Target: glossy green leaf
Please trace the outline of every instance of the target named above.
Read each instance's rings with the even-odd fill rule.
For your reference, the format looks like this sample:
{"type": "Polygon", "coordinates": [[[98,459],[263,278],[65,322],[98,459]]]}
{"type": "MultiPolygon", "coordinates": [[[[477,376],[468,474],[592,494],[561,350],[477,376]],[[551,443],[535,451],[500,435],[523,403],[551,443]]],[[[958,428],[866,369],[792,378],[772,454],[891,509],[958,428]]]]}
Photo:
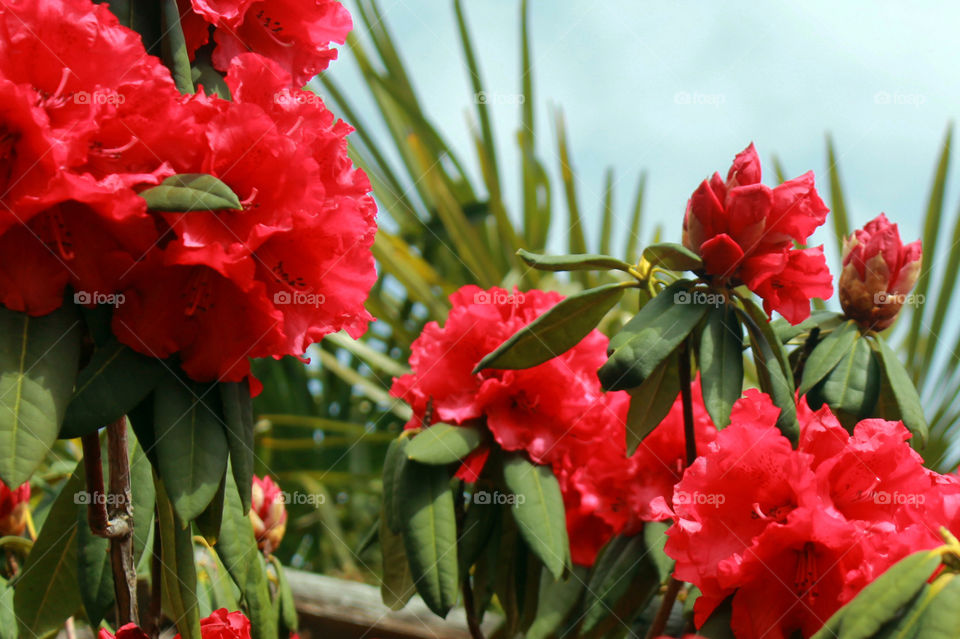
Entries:
{"type": "Polygon", "coordinates": [[[860,332],[855,322],[847,320],[816,345],[806,361],[799,390],[800,394],[805,395],[819,382],[823,379],[850,353],[854,343],[860,336],[860,332]]]}
{"type": "Polygon", "coordinates": [[[19,486],[29,479],[36,467],[43,461],[57,437],[75,383],[81,342],[80,320],[74,304],[65,303],[61,308],[44,317],[34,317],[0,308],[0,479],[9,486],[19,486]]]}
{"type": "Polygon", "coordinates": [[[952,639],[957,636],[958,628],[960,628],[960,577],[955,573],[947,573],[942,575],[929,586],[928,595],[929,599],[925,598],[914,605],[918,607],[925,607],[918,620],[916,637],[924,639],[952,639]]]}
{"type": "Polygon", "coordinates": [[[733,405],[741,395],[744,375],[743,360],[743,334],[740,322],[733,307],[727,304],[711,307],[707,312],[706,320],[700,340],[697,356],[701,372],[701,385],[704,404],[714,423],[721,428],[730,424],[730,414],[733,405]]]}
{"type": "Polygon", "coordinates": [[[299,624],[297,611],[293,592],[286,576],[286,570],[275,556],[271,556],[270,561],[277,579],[276,587],[277,591],[276,596],[279,602],[279,609],[280,619],[286,631],[290,633],[297,632],[299,624]]]}
{"type": "Polygon", "coordinates": [[[59,630],[67,618],[79,611],[82,605],[77,578],[78,495],[84,490],[82,461],[60,491],[38,533],[38,537],[26,561],[22,567],[15,585],[14,604],[20,635],[24,637],[44,637],[59,630]]]}
{"type": "Polygon", "coordinates": [[[589,332],[595,328],[606,314],[623,296],[624,284],[614,283],[587,290],[564,299],[512,336],[491,353],[484,357],[475,367],[474,373],[486,369],[512,369],[531,368],[560,355],[577,345],[589,332]]]}
{"type": "Polygon", "coordinates": [[[161,581],[165,599],[170,607],[169,613],[183,639],[201,639],[199,604],[197,598],[197,575],[191,530],[180,520],[161,480],[155,484],[157,501],[157,512],[160,535],[162,572],[161,581]]]}
{"type": "Polygon", "coordinates": [[[569,549],[563,500],[557,480],[549,467],[531,463],[520,453],[510,453],[505,457],[503,470],[505,483],[514,496],[510,509],[523,539],[532,551],[539,557],[554,579],[560,579],[569,563],[569,549]]]}
{"type": "Polygon", "coordinates": [[[641,570],[655,570],[648,558],[643,534],[630,536],[617,536],[608,543],[592,569],[584,594],[581,633],[587,633],[612,612],[617,603],[631,584],[635,575],[641,570]]]}
{"type": "Polygon", "coordinates": [[[502,513],[501,506],[485,499],[479,500],[474,497],[479,494],[487,494],[476,489],[471,497],[459,531],[458,548],[461,575],[469,573],[470,567],[480,558],[498,523],[502,513]]]}
{"type": "Polygon", "coordinates": [[[218,384],[223,408],[223,419],[232,470],[244,510],[249,510],[251,503],[252,479],[254,471],[254,431],[253,408],[248,383],[244,381],[229,383],[225,382],[218,384]]]}
{"type": "Polygon", "coordinates": [[[194,521],[197,530],[210,545],[215,545],[219,535],[224,507],[225,489],[226,476],[224,475],[215,496],[205,509],[194,521]]]}
{"type": "Polygon", "coordinates": [[[181,174],[168,177],[160,185],[149,188],[138,194],[146,200],[148,209],[156,211],[179,212],[229,210],[242,210],[242,206],[236,194],[224,183],[214,176],[205,174],[181,174]]]}
{"type": "Polygon", "coordinates": [[[580,566],[575,566],[571,575],[565,579],[553,580],[548,573],[541,576],[537,607],[537,615],[525,635],[526,639],[546,639],[554,635],[573,609],[585,588],[587,569],[580,566]]]}
{"type": "Polygon", "coordinates": [[[454,497],[449,485],[450,476],[445,467],[424,465],[410,460],[402,465],[399,489],[401,528],[412,577],[419,593],[429,608],[437,615],[444,617],[457,601],[459,584],[457,552],[457,530],[454,509],[454,497]]]}
{"type": "Polygon", "coordinates": [[[808,398],[811,408],[816,410],[826,402],[835,413],[849,415],[851,420],[858,421],[873,414],[880,388],[881,374],[880,367],[867,340],[858,337],[847,347],[847,351],[833,370],[809,392],[808,398]]]}
{"type": "Polygon", "coordinates": [[[216,550],[243,596],[247,613],[251,621],[253,639],[278,639],[277,612],[272,604],[265,563],[262,554],[257,548],[257,543],[248,514],[243,508],[232,471],[225,474],[224,508],[216,550]]]}
{"type": "Polygon", "coordinates": [[[918,445],[922,448],[926,443],[928,435],[928,426],[920,399],[909,375],[897,356],[886,343],[882,337],[875,337],[874,342],[880,355],[883,372],[886,376],[905,425],[918,441],[918,445]]]}
{"type": "Polygon", "coordinates": [[[95,351],[89,363],[80,372],[76,382],[76,388],[68,405],[59,436],[63,438],[80,437],[116,421],[128,413],[146,397],[166,372],[160,360],[142,355],[111,338],[108,343],[95,351]]]}
{"type": "Polygon", "coordinates": [[[835,151],[832,137],[828,134],[826,138],[827,152],[827,161],[830,189],[830,218],[833,224],[835,241],[838,251],[842,250],[843,242],[850,232],[843,190],[839,172],[838,160],[835,151]]]}
{"type": "Polygon", "coordinates": [[[649,555],[656,568],[660,583],[664,583],[673,575],[675,560],[665,554],[664,549],[667,538],[666,531],[670,528],[671,524],[667,522],[646,522],[642,532],[649,555]]]}
{"type": "Polygon", "coordinates": [[[77,583],[87,618],[93,626],[98,626],[100,622],[109,612],[114,603],[115,596],[109,551],[109,540],[96,535],[90,530],[87,519],[86,508],[78,507],[76,511],[77,521],[77,583]]]}
{"type": "Polygon", "coordinates": [[[680,391],[680,386],[677,354],[672,354],[659,365],[644,381],[639,387],[627,391],[630,396],[630,404],[627,417],[626,432],[628,455],[632,455],[640,444],[662,421],[670,411],[680,391]]]}
{"type": "Polygon", "coordinates": [[[402,526],[401,522],[400,505],[401,496],[400,487],[400,482],[403,466],[407,460],[406,450],[411,440],[405,437],[398,437],[389,444],[384,461],[383,472],[383,490],[384,518],[390,530],[394,533],[399,534],[402,526]]]}
{"type": "Polygon", "coordinates": [[[821,332],[835,329],[846,321],[846,317],[837,312],[824,310],[814,310],[807,319],[795,325],[791,324],[782,317],[774,319],[770,324],[772,329],[780,341],[784,344],[802,335],[809,333],[815,328],[819,328],[821,332]]]}
{"type": "Polygon", "coordinates": [[[189,383],[171,375],[162,379],[155,392],[154,413],[155,450],[158,464],[158,471],[181,522],[185,525],[201,514],[211,502],[219,488],[227,464],[228,446],[221,420],[211,399],[210,392],[216,399],[216,389],[189,383]]]}
{"type": "Polygon", "coordinates": [[[580,254],[555,256],[551,255],[543,255],[520,249],[516,253],[526,264],[538,270],[558,272],[563,271],[592,270],[612,270],[627,271],[631,268],[630,264],[612,256],[597,254],[580,254]]]}
{"type": "Polygon", "coordinates": [[[15,589],[4,578],[0,577],[0,639],[18,639],[18,625],[16,616],[14,599],[15,595],[15,589]]]}
{"type": "Polygon", "coordinates": [[[653,266],[660,267],[676,271],[697,270],[702,268],[703,264],[699,255],[680,244],[674,243],[661,243],[648,246],[643,250],[643,257],[653,266]]]}
{"type": "Polygon", "coordinates": [[[380,520],[380,529],[379,536],[382,559],[381,582],[380,590],[383,603],[392,610],[401,610],[416,592],[411,574],[402,536],[392,531],[386,523],[386,515],[382,514],[380,520]]]}
{"type": "Polygon", "coordinates": [[[639,386],[656,368],[690,333],[706,312],[707,306],[699,302],[700,298],[689,290],[689,281],[681,280],[667,287],[641,309],[610,341],[608,349],[609,359],[599,370],[598,375],[605,390],[625,390],[639,386]]]}
{"type": "Polygon", "coordinates": [[[941,553],[936,550],[924,550],[910,555],[895,564],[867,586],[851,601],[835,613],[811,639],[867,639],[872,637],[906,605],[924,585],[941,561],[941,553]]]}
{"type": "Polygon", "coordinates": [[[423,430],[413,437],[406,449],[407,458],[424,464],[441,465],[448,464],[462,459],[479,446],[483,439],[483,433],[477,428],[437,423],[423,430]]]}

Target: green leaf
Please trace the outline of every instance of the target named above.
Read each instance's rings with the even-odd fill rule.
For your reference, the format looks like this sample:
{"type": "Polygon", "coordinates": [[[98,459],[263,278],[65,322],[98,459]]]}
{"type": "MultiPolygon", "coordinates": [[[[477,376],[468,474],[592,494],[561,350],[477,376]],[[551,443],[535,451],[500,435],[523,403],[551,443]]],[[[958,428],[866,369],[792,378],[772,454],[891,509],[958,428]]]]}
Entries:
{"type": "Polygon", "coordinates": [[[526,639],[546,639],[554,634],[573,609],[584,590],[586,569],[580,566],[575,566],[571,576],[563,580],[552,580],[549,575],[542,575],[537,605],[537,615],[525,635],[526,639]]]}
{"type": "Polygon", "coordinates": [[[286,577],[286,570],[275,556],[271,556],[270,561],[277,577],[277,596],[279,603],[280,620],[287,631],[294,634],[298,629],[298,617],[293,592],[286,577]]]}
{"type": "Polygon", "coordinates": [[[750,335],[752,353],[761,390],[767,393],[780,410],[776,425],[783,435],[795,445],[799,439],[799,424],[797,416],[792,374],[782,345],[763,316],[758,324],[754,319],[758,307],[750,300],[743,300],[746,310],[738,309],[750,335]]]}
{"type": "Polygon", "coordinates": [[[161,581],[165,599],[170,607],[169,614],[174,621],[182,639],[201,639],[199,605],[197,598],[197,575],[191,531],[184,522],[180,521],[162,481],[155,481],[157,509],[161,549],[161,581]]]}
{"type": "Polygon", "coordinates": [[[142,355],[111,338],[105,346],[96,350],[87,366],[81,371],[76,382],[76,388],[68,405],[59,436],[66,439],[80,437],[118,420],[139,404],[156,385],[165,371],[160,360],[142,355]]]}
{"type": "Polygon", "coordinates": [[[211,392],[209,387],[186,383],[170,374],[162,380],[155,391],[154,414],[155,448],[159,473],[181,522],[185,525],[201,514],[211,502],[219,488],[227,464],[228,446],[220,418],[205,397],[211,392]]]}
{"type": "Polygon", "coordinates": [[[475,373],[488,368],[503,369],[518,369],[531,368],[560,355],[577,345],[589,332],[595,328],[606,314],[621,299],[625,283],[614,283],[587,290],[564,299],[508,339],[494,351],[483,358],[474,369],[475,373]]]}
{"type": "Polygon", "coordinates": [[[195,526],[199,532],[210,545],[215,545],[219,535],[224,507],[225,489],[226,478],[224,474],[219,487],[213,499],[206,508],[194,521],[195,526]]]}
{"type": "Polygon", "coordinates": [[[516,254],[528,265],[538,270],[558,272],[563,271],[596,270],[617,270],[626,272],[631,268],[629,264],[617,258],[606,255],[594,254],[582,254],[555,256],[538,254],[520,248],[516,254]]]}
{"type": "Polygon", "coordinates": [[[639,177],[637,187],[627,240],[625,254],[628,259],[635,259],[636,249],[641,238],[640,236],[644,196],[646,181],[646,172],[642,172],[639,177]]]}
{"type": "MultiPolygon", "coordinates": [[[[647,551],[643,534],[629,536],[618,536],[612,539],[604,549],[593,567],[584,593],[581,633],[587,633],[610,614],[633,580],[634,576],[641,570],[655,571],[654,566],[646,559],[647,551]]],[[[659,584],[659,580],[655,579],[655,583],[659,584]]]]}
{"type": "Polygon", "coordinates": [[[791,324],[782,317],[774,320],[770,323],[772,329],[781,343],[785,344],[801,335],[809,333],[815,328],[819,328],[822,332],[835,329],[845,322],[846,318],[842,314],[831,311],[821,310],[814,310],[807,319],[795,325],[791,324]]]}
{"type": "Polygon", "coordinates": [[[662,362],[644,381],[639,387],[627,390],[631,398],[627,417],[626,432],[628,455],[633,455],[639,445],[662,421],[670,411],[680,391],[677,354],[672,354],[662,362]]]}
{"type": "Polygon", "coordinates": [[[241,503],[245,511],[251,508],[252,479],[254,471],[254,432],[253,409],[248,383],[244,381],[229,383],[225,382],[218,384],[222,403],[225,431],[233,475],[238,488],[241,503]]]}
{"type": "Polygon", "coordinates": [[[521,453],[511,453],[505,456],[503,472],[506,485],[515,497],[510,507],[522,538],[533,552],[538,556],[555,580],[560,579],[569,563],[570,552],[567,535],[564,505],[558,482],[549,467],[531,463],[521,453]]]}
{"type": "Polygon", "coordinates": [[[639,311],[610,341],[608,349],[609,359],[599,370],[598,375],[605,390],[625,390],[639,386],[656,368],[690,333],[706,312],[707,306],[701,303],[696,295],[691,294],[689,281],[680,280],[665,288],[639,311]]]}
{"type": "Polygon", "coordinates": [[[156,497],[153,476],[153,470],[142,445],[132,434],[132,429],[128,423],[128,447],[130,451],[131,498],[133,507],[134,525],[133,533],[134,539],[134,554],[137,561],[141,558],[147,548],[153,526],[152,525],[155,509],[156,497]]]}
{"type": "Polygon", "coordinates": [[[730,415],[733,405],[741,395],[743,382],[743,341],[742,328],[733,307],[727,304],[712,307],[707,313],[706,321],[701,337],[697,354],[701,373],[702,394],[705,406],[714,423],[721,428],[730,424],[730,415]]]}
{"type": "Polygon", "coordinates": [[[467,509],[459,532],[458,547],[458,553],[461,574],[468,574],[472,565],[479,559],[488,543],[501,515],[501,507],[489,500],[478,500],[475,496],[482,493],[475,491],[467,509]]]}
{"type": "Polygon", "coordinates": [[[77,552],[78,558],[77,573],[79,590],[88,619],[93,627],[97,627],[113,606],[115,596],[109,549],[109,540],[94,534],[88,526],[86,509],[77,507],[76,511],[77,521],[77,552]]]}
{"type": "Polygon", "coordinates": [[[858,338],[847,348],[847,352],[833,370],[818,384],[813,388],[808,396],[811,408],[816,410],[826,402],[836,414],[849,416],[849,421],[854,420],[858,421],[873,414],[879,393],[881,371],[867,340],[858,338]]]}
{"type": "Polygon", "coordinates": [[[674,572],[675,560],[665,554],[664,549],[667,538],[666,533],[671,524],[667,522],[645,522],[643,530],[643,534],[646,546],[650,557],[656,567],[659,577],[659,583],[665,583],[674,572]]]}
{"type": "Polygon", "coordinates": [[[402,467],[399,488],[401,528],[412,577],[419,593],[427,605],[435,614],[444,618],[456,602],[459,584],[458,573],[456,519],[454,509],[454,497],[449,485],[450,477],[445,467],[424,465],[408,460],[402,467]]]}
{"type": "Polygon", "coordinates": [[[407,458],[424,464],[439,465],[449,464],[462,459],[479,446],[483,439],[483,434],[478,428],[437,423],[423,430],[412,439],[406,449],[407,458]]]}
{"type": "Polygon", "coordinates": [[[35,469],[45,458],[57,437],[75,382],[81,342],[80,320],[74,305],[67,303],[49,315],[34,317],[0,308],[0,479],[9,486],[19,486],[28,480],[35,469]]]}
{"type": "Polygon", "coordinates": [[[907,604],[924,585],[941,562],[940,550],[924,550],[910,555],[895,564],[862,590],[855,598],[835,613],[811,639],[866,639],[874,636],[884,624],[894,618],[902,607],[907,604]]]}
{"type": "Polygon", "coordinates": [[[851,350],[855,341],[859,338],[860,333],[855,321],[848,320],[817,344],[806,361],[799,390],[801,395],[805,395],[819,382],[830,373],[851,350]]]}
{"type": "Polygon", "coordinates": [[[14,600],[15,594],[15,590],[12,586],[8,584],[7,580],[0,577],[0,639],[18,639],[18,624],[15,612],[15,605],[14,600]]]}
{"type": "Polygon", "coordinates": [[[149,188],[138,194],[146,200],[148,209],[155,211],[182,212],[228,210],[242,210],[242,206],[236,194],[224,183],[214,176],[205,174],[180,174],[168,177],[160,185],[149,188]]]}
{"type": "Polygon", "coordinates": [[[842,249],[844,239],[850,234],[849,225],[842,185],[839,173],[839,168],[832,138],[828,133],[826,138],[827,150],[827,156],[830,190],[830,205],[831,213],[830,217],[833,223],[835,239],[837,243],[838,252],[842,249]]]}
{"type": "Polygon", "coordinates": [[[20,634],[25,637],[44,637],[58,631],[67,619],[81,608],[82,604],[78,587],[77,567],[78,563],[77,545],[78,525],[76,497],[84,490],[82,461],[64,485],[54,502],[39,532],[30,554],[22,567],[15,585],[14,603],[20,634]]]}
{"type": "Polygon", "coordinates": [[[392,610],[401,610],[416,592],[404,546],[403,537],[399,534],[391,531],[386,522],[386,514],[382,513],[380,520],[380,531],[379,535],[382,559],[381,586],[380,590],[383,603],[392,610]]]}
{"type": "Polygon", "coordinates": [[[957,635],[957,630],[960,626],[960,578],[954,573],[944,573],[929,588],[929,601],[918,602],[917,606],[925,605],[926,609],[919,620],[916,637],[924,639],[951,639],[957,635]]]}
{"type": "Polygon", "coordinates": [[[888,380],[904,424],[919,441],[919,447],[923,447],[926,443],[928,435],[928,426],[919,396],[905,368],[896,355],[886,343],[882,337],[876,336],[874,342],[881,358],[882,367],[888,380]]]}
{"type": "Polygon", "coordinates": [[[400,489],[400,482],[403,466],[407,460],[406,449],[410,442],[409,438],[401,436],[391,441],[387,449],[383,469],[383,490],[384,518],[390,530],[394,533],[400,533],[402,526],[402,521],[400,511],[401,494],[400,489]]]}
{"type": "Polygon", "coordinates": [[[216,550],[230,574],[241,591],[252,626],[252,639],[276,639],[278,635],[278,624],[277,613],[271,601],[265,562],[257,547],[257,543],[247,511],[243,509],[232,471],[225,473],[224,508],[216,550]]]}
{"type": "Polygon", "coordinates": [[[699,255],[680,244],[674,243],[660,243],[647,246],[643,252],[643,258],[653,266],[677,271],[698,270],[704,267],[699,255]]]}

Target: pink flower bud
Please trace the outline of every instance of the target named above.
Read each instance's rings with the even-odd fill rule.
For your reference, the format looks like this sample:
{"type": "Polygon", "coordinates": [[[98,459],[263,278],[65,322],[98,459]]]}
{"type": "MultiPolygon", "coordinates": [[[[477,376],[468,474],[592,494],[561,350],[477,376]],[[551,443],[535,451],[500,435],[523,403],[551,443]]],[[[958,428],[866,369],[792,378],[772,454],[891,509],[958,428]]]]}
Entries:
{"type": "Polygon", "coordinates": [[[287,517],[284,501],[284,496],[279,486],[268,476],[261,478],[254,476],[252,490],[252,503],[249,515],[259,547],[264,553],[269,553],[276,549],[284,536],[287,517]]]}
{"type": "Polygon", "coordinates": [[[922,248],[919,240],[907,245],[902,243],[896,224],[891,224],[883,213],[844,240],[842,268],[839,284],[839,297],[845,314],[865,327],[881,331],[892,324],[919,276],[922,262],[922,248]]]}
{"type": "Polygon", "coordinates": [[[30,495],[30,484],[25,483],[17,489],[12,491],[2,482],[0,482],[0,536],[15,535],[21,535],[26,527],[30,495]]]}

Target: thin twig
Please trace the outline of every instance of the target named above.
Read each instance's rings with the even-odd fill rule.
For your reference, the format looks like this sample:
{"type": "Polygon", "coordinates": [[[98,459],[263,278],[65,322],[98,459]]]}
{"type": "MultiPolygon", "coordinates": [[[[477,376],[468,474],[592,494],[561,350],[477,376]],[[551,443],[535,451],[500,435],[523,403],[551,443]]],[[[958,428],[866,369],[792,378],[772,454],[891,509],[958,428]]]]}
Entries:
{"type": "Polygon", "coordinates": [[[110,550],[114,581],[118,614],[118,625],[132,622],[139,623],[139,616],[137,606],[137,584],[136,565],[133,546],[133,510],[126,422],[125,417],[107,426],[107,441],[108,445],[110,496],[108,505],[110,520],[110,550]]]}
{"type": "Polygon", "coordinates": [[[87,504],[88,522],[92,532],[96,535],[106,537],[109,517],[107,512],[100,444],[98,430],[84,435],[81,439],[83,453],[86,484],[86,492],[85,499],[87,504]]]}

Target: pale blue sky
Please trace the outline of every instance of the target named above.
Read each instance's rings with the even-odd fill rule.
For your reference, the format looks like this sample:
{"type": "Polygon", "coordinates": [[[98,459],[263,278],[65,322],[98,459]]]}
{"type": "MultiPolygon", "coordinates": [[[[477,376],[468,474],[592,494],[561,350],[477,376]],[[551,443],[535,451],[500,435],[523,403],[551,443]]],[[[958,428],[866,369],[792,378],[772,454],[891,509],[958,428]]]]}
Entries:
{"type": "MultiPolygon", "coordinates": [[[[859,225],[882,211],[901,225],[905,241],[919,237],[921,218],[945,128],[960,108],[960,83],[956,82],[955,61],[960,59],[960,5],[882,1],[729,4],[687,1],[659,3],[630,0],[530,0],[539,154],[558,178],[551,110],[554,105],[563,105],[579,183],[581,209],[594,220],[587,233],[596,233],[605,167],[616,169],[615,199],[623,230],[640,169],[649,173],[646,207],[647,233],[655,220],[665,223],[665,239],[677,241],[685,201],[700,180],[716,169],[724,172],[735,153],[754,140],[765,163],[768,184],[774,178],[769,156],[778,154],[790,178],[812,168],[826,199],[827,184],[824,133],[833,132],[853,222],[859,225]]],[[[473,113],[473,98],[459,45],[451,2],[440,0],[379,0],[426,111],[474,170],[475,165],[465,122],[473,113]]],[[[464,0],[486,87],[499,98],[493,110],[500,160],[512,203],[517,203],[519,172],[515,141],[519,124],[518,107],[509,103],[519,85],[519,0],[464,0]]],[[[348,52],[328,72],[356,98],[362,118],[373,120],[373,110],[348,52]]],[[[553,247],[565,246],[562,191],[556,187],[553,247]]],[[[951,216],[956,209],[956,189],[949,188],[947,206],[951,216]]],[[[813,239],[827,241],[826,228],[813,239]]]]}

